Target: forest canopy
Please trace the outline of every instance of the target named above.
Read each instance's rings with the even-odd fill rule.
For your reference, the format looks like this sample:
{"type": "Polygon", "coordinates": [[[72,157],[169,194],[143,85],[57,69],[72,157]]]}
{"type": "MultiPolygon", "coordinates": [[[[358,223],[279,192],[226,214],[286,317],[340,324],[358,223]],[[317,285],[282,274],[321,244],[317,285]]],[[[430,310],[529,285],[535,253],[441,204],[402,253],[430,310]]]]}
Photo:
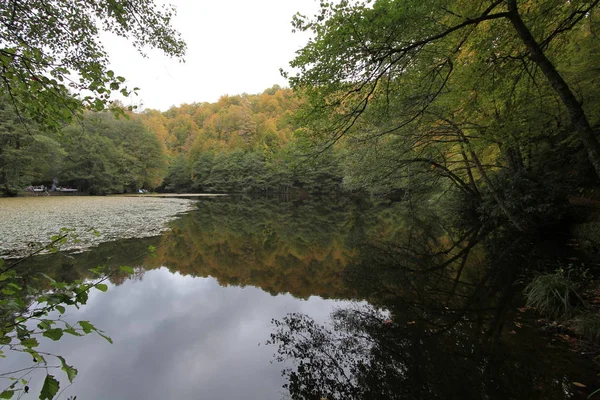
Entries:
{"type": "Polygon", "coordinates": [[[429,182],[443,176],[468,198],[482,202],[482,207],[511,222],[518,230],[526,230],[533,214],[548,212],[589,179],[596,184],[600,173],[597,56],[599,52],[598,29],[598,1],[577,0],[518,1],[514,0],[474,1],[448,0],[366,1],[321,2],[321,11],[313,17],[295,16],[295,29],[312,32],[313,37],[290,64],[299,72],[289,75],[291,86],[307,98],[302,114],[306,126],[323,149],[340,143],[351,150],[350,164],[367,165],[353,183],[370,187],[376,182],[403,181],[405,186],[429,182]]]}

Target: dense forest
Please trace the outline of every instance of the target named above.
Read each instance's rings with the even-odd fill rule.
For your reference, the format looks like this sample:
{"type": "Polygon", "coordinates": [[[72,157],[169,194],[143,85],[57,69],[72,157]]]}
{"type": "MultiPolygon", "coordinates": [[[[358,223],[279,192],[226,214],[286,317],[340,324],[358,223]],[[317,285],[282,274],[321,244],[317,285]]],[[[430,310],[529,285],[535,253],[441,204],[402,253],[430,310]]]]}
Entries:
{"type": "MultiPolygon", "coordinates": [[[[135,91],[123,87],[124,78],[107,69],[107,54],[92,51],[96,45],[92,36],[85,43],[89,52],[79,54],[70,34],[57,29],[48,37],[32,19],[31,46],[48,46],[47,52],[13,52],[10,48],[3,53],[5,87],[2,92],[0,143],[0,185],[3,195],[17,195],[25,186],[55,183],[92,194],[133,192],[140,189],[185,192],[285,192],[294,187],[311,192],[336,192],[342,190],[434,197],[449,192],[458,202],[486,217],[508,222],[519,231],[526,231],[543,219],[562,215],[568,196],[596,186],[600,172],[600,142],[597,137],[598,117],[598,5],[596,1],[519,3],[515,0],[485,2],[460,1],[392,1],[323,3],[316,17],[296,16],[293,23],[295,30],[311,32],[313,37],[289,64],[297,72],[287,74],[291,90],[275,86],[255,95],[224,96],[216,103],[186,104],[163,111],[129,112],[109,98],[114,91],[127,95],[135,91]],[[80,84],[67,87],[64,82],[68,68],[82,68],[80,84]],[[47,67],[54,56],[68,61],[63,68],[47,67]],[[81,98],[72,89],[89,89],[93,95],[81,98]]],[[[170,26],[171,11],[155,16],[163,31],[142,27],[128,33],[137,38],[136,46],[154,46],[175,57],[182,57],[186,46],[170,26]]],[[[98,32],[84,9],[82,29],[98,32]]]]}
{"type": "MultiPolygon", "coordinates": [[[[595,202],[600,172],[598,56],[600,49],[597,1],[567,2],[556,0],[518,4],[514,1],[383,1],[324,3],[316,17],[295,16],[294,29],[313,33],[313,37],[289,64],[296,72],[287,74],[291,88],[272,87],[259,94],[223,95],[218,102],[185,104],[166,110],[128,110],[110,100],[110,90],[122,90],[123,78],[106,69],[105,59],[96,60],[104,67],[103,87],[93,84],[99,97],[73,105],[74,111],[56,103],[57,110],[39,109],[39,102],[9,85],[0,102],[0,192],[5,195],[16,195],[29,185],[64,186],[92,195],[148,191],[175,192],[291,194],[371,194],[432,205],[457,216],[457,225],[484,224],[473,240],[479,241],[498,229],[506,238],[516,232],[529,234],[567,227],[596,218],[592,210],[577,208],[583,202],[595,202]]],[[[75,102],[57,81],[39,79],[49,89],[75,102]]],[[[593,228],[581,229],[588,244],[598,237],[593,228]]],[[[171,55],[180,56],[183,44],[175,40],[171,55]]]]}
{"type": "MultiPolygon", "coordinates": [[[[112,101],[113,91],[127,96],[137,90],[124,87],[125,79],[108,69],[108,56],[97,42],[100,20],[117,35],[132,38],[138,51],[149,45],[181,60],[186,46],[170,25],[172,12],[155,10],[151,0],[79,2],[72,13],[65,3],[15,0],[13,14],[0,12],[0,35],[8,44],[0,49],[0,195],[20,195],[28,186],[67,187],[92,195],[145,191],[207,193],[282,194],[300,204],[277,213],[277,203],[205,202],[203,211],[176,223],[171,234],[138,243],[153,247],[152,257],[135,271],[130,266],[110,275],[115,283],[177,260],[179,272],[195,276],[217,275],[222,284],[259,284],[272,294],[289,290],[302,297],[310,296],[309,283],[323,296],[360,297],[391,311],[394,321],[405,313],[407,324],[423,327],[409,348],[392,348],[398,355],[419,347],[423,332],[449,333],[449,343],[457,343],[452,329],[463,324],[498,341],[517,290],[522,301],[568,331],[596,342],[600,336],[597,283],[589,277],[598,276],[600,147],[600,0],[381,0],[322,2],[316,16],[295,15],[293,29],[313,34],[290,63],[289,88],[274,86],[261,93],[222,96],[216,103],[185,104],[165,110],[132,110],[112,101]],[[359,206],[340,210],[333,199],[317,220],[309,217],[311,198],[327,194],[358,202],[369,196],[399,200],[387,210],[395,216],[376,220],[374,225],[363,224],[359,206]],[[353,235],[366,237],[370,244],[359,250],[347,246],[353,235]],[[496,313],[485,321],[467,313],[488,307],[496,313]],[[352,291],[341,287],[342,279],[358,282],[352,291]],[[378,229],[397,230],[397,235],[377,235],[378,229]],[[72,70],[80,75],[79,83],[69,83],[72,70]],[[52,14],[49,25],[34,16],[52,14]],[[15,17],[15,12],[31,8],[37,11],[15,17]],[[70,23],[67,29],[56,24],[64,17],[70,23]],[[352,226],[347,235],[337,235],[343,226],[352,226]],[[330,275],[321,274],[317,267],[329,266],[330,275]],[[26,30],[29,42],[13,32],[26,30]],[[427,216],[419,220],[417,208],[427,216]]],[[[27,296],[44,299],[40,316],[68,305],[85,304],[91,287],[107,290],[107,275],[92,284],[80,279],[73,287],[59,281],[80,273],[66,263],[56,267],[57,279],[27,296]]],[[[21,293],[24,279],[10,266],[0,272],[4,294],[20,301],[0,300],[6,324],[2,340],[17,343],[37,360],[24,318],[11,320],[28,307],[21,293]]],[[[372,362],[356,367],[352,356],[341,370],[358,372],[357,383],[392,375],[389,399],[403,384],[407,370],[386,354],[377,370],[372,362]]],[[[292,393],[308,392],[297,398],[318,398],[316,389],[336,384],[332,379],[310,386],[326,368],[301,369],[289,375],[292,393]]],[[[279,323],[282,354],[295,354],[286,326],[319,334],[308,321],[289,319],[279,323]]],[[[339,313],[339,325],[377,336],[396,322],[368,324],[339,313]]],[[[64,330],[41,325],[45,337],[60,338],[64,330]]],[[[361,395],[339,398],[372,398],[369,385],[360,385],[361,395]]],[[[416,356],[413,371],[433,363],[416,356]]],[[[433,382],[441,375],[435,370],[422,376],[433,382]]],[[[353,354],[338,348],[330,354],[353,354]]],[[[298,348],[311,351],[302,340],[298,348]]],[[[84,334],[94,330],[82,324],[84,334]]],[[[451,376],[446,386],[458,381],[451,376]]]]}
{"type": "Polygon", "coordinates": [[[539,4],[519,11],[498,2],[490,9],[464,5],[469,19],[429,5],[410,6],[395,2],[378,2],[372,7],[344,3],[323,6],[325,21],[296,18],[296,29],[314,31],[315,37],[290,64],[301,72],[289,78],[293,90],[275,86],[255,95],[222,96],[217,103],[186,104],[164,111],[123,112],[118,119],[109,112],[85,112],[66,126],[51,130],[39,128],[35,121],[24,121],[6,96],[1,106],[0,186],[4,194],[13,195],[29,185],[51,185],[53,181],[92,194],[135,192],[141,189],[175,192],[280,193],[299,188],[316,193],[351,191],[433,197],[451,191],[454,200],[490,219],[506,220],[521,232],[543,219],[561,217],[569,196],[597,185],[598,141],[596,133],[599,120],[596,112],[599,97],[594,54],[598,54],[596,8],[584,2],[548,8],[539,4]],[[431,9],[444,24],[413,25],[420,15],[431,9]],[[389,18],[403,20],[403,29],[380,31],[378,27],[390,27],[389,18]],[[522,24],[539,39],[523,40],[522,24]],[[369,57],[362,56],[360,46],[369,48],[369,57]],[[407,44],[417,37],[420,46],[407,44]]]}
{"type": "Polygon", "coordinates": [[[0,136],[0,165],[2,188],[4,194],[13,195],[23,191],[27,186],[44,184],[50,188],[53,183],[61,186],[75,188],[90,194],[123,193],[145,187],[153,188],[162,182],[167,160],[158,138],[146,129],[142,123],[134,119],[116,118],[110,113],[87,113],[84,119],[57,132],[50,132],[40,129],[33,123],[23,124],[9,104],[5,102],[0,105],[0,111],[3,115],[0,136]]]}
{"type": "Polygon", "coordinates": [[[275,86],[257,95],[224,96],[216,103],[200,103],[173,107],[165,112],[150,109],[139,113],[130,112],[116,117],[111,112],[87,112],[78,120],[56,132],[49,132],[37,129],[35,123],[23,124],[6,99],[0,107],[4,114],[0,150],[2,190],[5,195],[15,195],[28,186],[44,184],[49,187],[54,183],[75,188],[82,192],[93,194],[136,192],[140,189],[174,192],[217,192],[242,193],[289,192],[290,188],[301,188],[313,192],[339,192],[343,174],[341,168],[339,152],[330,151],[315,157],[307,151],[305,130],[295,116],[302,99],[290,90],[275,86]]]}

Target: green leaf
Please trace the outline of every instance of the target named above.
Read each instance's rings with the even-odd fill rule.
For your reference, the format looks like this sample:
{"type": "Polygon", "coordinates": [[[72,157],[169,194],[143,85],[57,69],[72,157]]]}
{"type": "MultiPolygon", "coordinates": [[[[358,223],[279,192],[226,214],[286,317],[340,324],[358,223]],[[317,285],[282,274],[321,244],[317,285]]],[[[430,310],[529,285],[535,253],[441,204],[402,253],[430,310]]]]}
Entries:
{"type": "Polygon", "coordinates": [[[37,339],[33,338],[26,338],[28,339],[21,340],[21,345],[27,348],[33,348],[39,346],[37,339]]]}
{"type": "Polygon", "coordinates": [[[63,335],[63,330],[59,328],[55,328],[53,329],[49,329],[44,332],[43,331],[43,336],[51,339],[55,341],[59,340],[63,335]]]}
{"type": "Polygon", "coordinates": [[[52,400],[58,392],[60,385],[58,381],[53,376],[48,374],[44,382],[40,395],[39,400],[52,400]]]}
{"type": "Polygon", "coordinates": [[[126,266],[120,266],[119,269],[123,272],[125,272],[129,274],[134,274],[134,269],[132,267],[126,266]]]}
{"type": "Polygon", "coordinates": [[[68,365],[63,357],[59,356],[58,357],[61,362],[62,366],[62,370],[66,373],[70,383],[71,382],[72,382],[75,377],[76,377],[78,373],[77,369],[73,368],[72,366],[68,365]]]}
{"type": "Polygon", "coordinates": [[[85,333],[88,334],[92,331],[97,329],[88,321],[79,321],[78,323],[82,328],[85,333]]]}
{"type": "Polygon", "coordinates": [[[83,291],[78,293],[76,297],[77,302],[78,302],[81,304],[86,304],[86,303],[88,299],[88,291],[86,290],[83,291]]]}
{"type": "Polygon", "coordinates": [[[94,286],[99,290],[103,292],[106,292],[108,288],[107,284],[99,283],[94,286]]]}
{"type": "Polygon", "coordinates": [[[12,390],[6,390],[1,393],[0,394],[0,399],[10,399],[13,397],[14,393],[14,391],[12,390]]]}
{"type": "Polygon", "coordinates": [[[44,356],[43,356],[36,351],[32,349],[25,349],[25,352],[31,355],[32,358],[34,363],[41,363],[46,364],[46,362],[44,356]]]}
{"type": "Polygon", "coordinates": [[[66,324],[67,328],[63,330],[65,331],[64,332],[74,336],[83,336],[81,333],[76,330],[75,329],[74,327],[68,324],[66,324]]]}
{"type": "Polygon", "coordinates": [[[64,309],[66,308],[60,305],[56,305],[55,307],[57,311],[58,310],[61,314],[64,314],[66,310],[64,309]]]}
{"type": "Polygon", "coordinates": [[[37,325],[39,329],[44,330],[51,329],[51,324],[50,322],[46,320],[43,320],[37,325]]]}
{"type": "Polygon", "coordinates": [[[15,327],[18,339],[21,340],[28,338],[30,335],[30,331],[27,329],[21,324],[20,324],[15,327]]]}

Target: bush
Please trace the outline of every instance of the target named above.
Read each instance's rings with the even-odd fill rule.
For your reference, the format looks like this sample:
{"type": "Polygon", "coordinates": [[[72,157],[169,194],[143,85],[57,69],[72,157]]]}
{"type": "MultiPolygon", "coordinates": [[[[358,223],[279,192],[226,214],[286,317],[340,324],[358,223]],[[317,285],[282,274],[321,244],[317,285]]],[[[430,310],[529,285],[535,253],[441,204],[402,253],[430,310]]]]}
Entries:
{"type": "Polygon", "coordinates": [[[568,274],[565,274],[564,269],[559,269],[555,273],[538,275],[527,285],[524,291],[527,300],[526,305],[531,307],[550,318],[557,319],[568,319],[574,314],[578,307],[583,306],[583,300],[579,294],[579,284],[571,279],[568,274]]]}
{"type": "Polygon", "coordinates": [[[575,332],[580,335],[589,340],[594,341],[600,341],[600,317],[592,312],[586,312],[573,319],[572,323],[572,327],[575,332]]]}

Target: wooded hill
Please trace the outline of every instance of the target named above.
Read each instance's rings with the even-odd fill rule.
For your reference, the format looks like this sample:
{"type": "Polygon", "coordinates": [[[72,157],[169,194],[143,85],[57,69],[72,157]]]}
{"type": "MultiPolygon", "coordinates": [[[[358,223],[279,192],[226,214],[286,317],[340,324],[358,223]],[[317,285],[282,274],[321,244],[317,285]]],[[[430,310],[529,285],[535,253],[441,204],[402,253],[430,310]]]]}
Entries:
{"type": "Polygon", "coordinates": [[[116,118],[110,113],[86,113],[82,119],[62,129],[58,133],[42,131],[32,121],[21,121],[6,99],[0,106],[3,116],[0,128],[0,172],[1,190],[6,195],[16,194],[27,186],[44,184],[49,187],[56,177],[60,186],[69,186],[91,194],[134,192],[141,189],[175,192],[268,192],[287,191],[292,187],[302,187],[310,191],[338,191],[342,176],[337,156],[329,151],[316,158],[303,146],[303,129],[295,117],[301,99],[290,90],[275,86],[258,95],[222,96],[217,103],[197,103],[173,107],[165,112],[150,110],[116,118]]]}
{"type": "Polygon", "coordinates": [[[359,191],[431,198],[450,193],[467,214],[473,212],[499,222],[507,221],[519,231],[563,216],[569,195],[597,186],[600,161],[598,134],[600,94],[597,62],[600,49],[597,1],[527,3],[518,7],[514,1],[462,2],[378,1],[372,4],[358,2],[324,3],[319,18],[299,17],[294,21],[295,29],[313,31],[314,37],[290,64],[299,72],[289,78],[293,90],[273,87],[257,95],[224,96],[216,103],[198,103],[174,107],[165,112],[149,110],[116,121],[107,114],[87,114],[77,123],[51,134],[38,131],[30,122],[25,126],[6,104],[2,106],[0,177],[3,194],[13,194],[29,184],[50,183],[54,177],[62,183],[93,194],[148,190],[187,192],[286,192],[293,187],[315,192],[359,191]]]}

